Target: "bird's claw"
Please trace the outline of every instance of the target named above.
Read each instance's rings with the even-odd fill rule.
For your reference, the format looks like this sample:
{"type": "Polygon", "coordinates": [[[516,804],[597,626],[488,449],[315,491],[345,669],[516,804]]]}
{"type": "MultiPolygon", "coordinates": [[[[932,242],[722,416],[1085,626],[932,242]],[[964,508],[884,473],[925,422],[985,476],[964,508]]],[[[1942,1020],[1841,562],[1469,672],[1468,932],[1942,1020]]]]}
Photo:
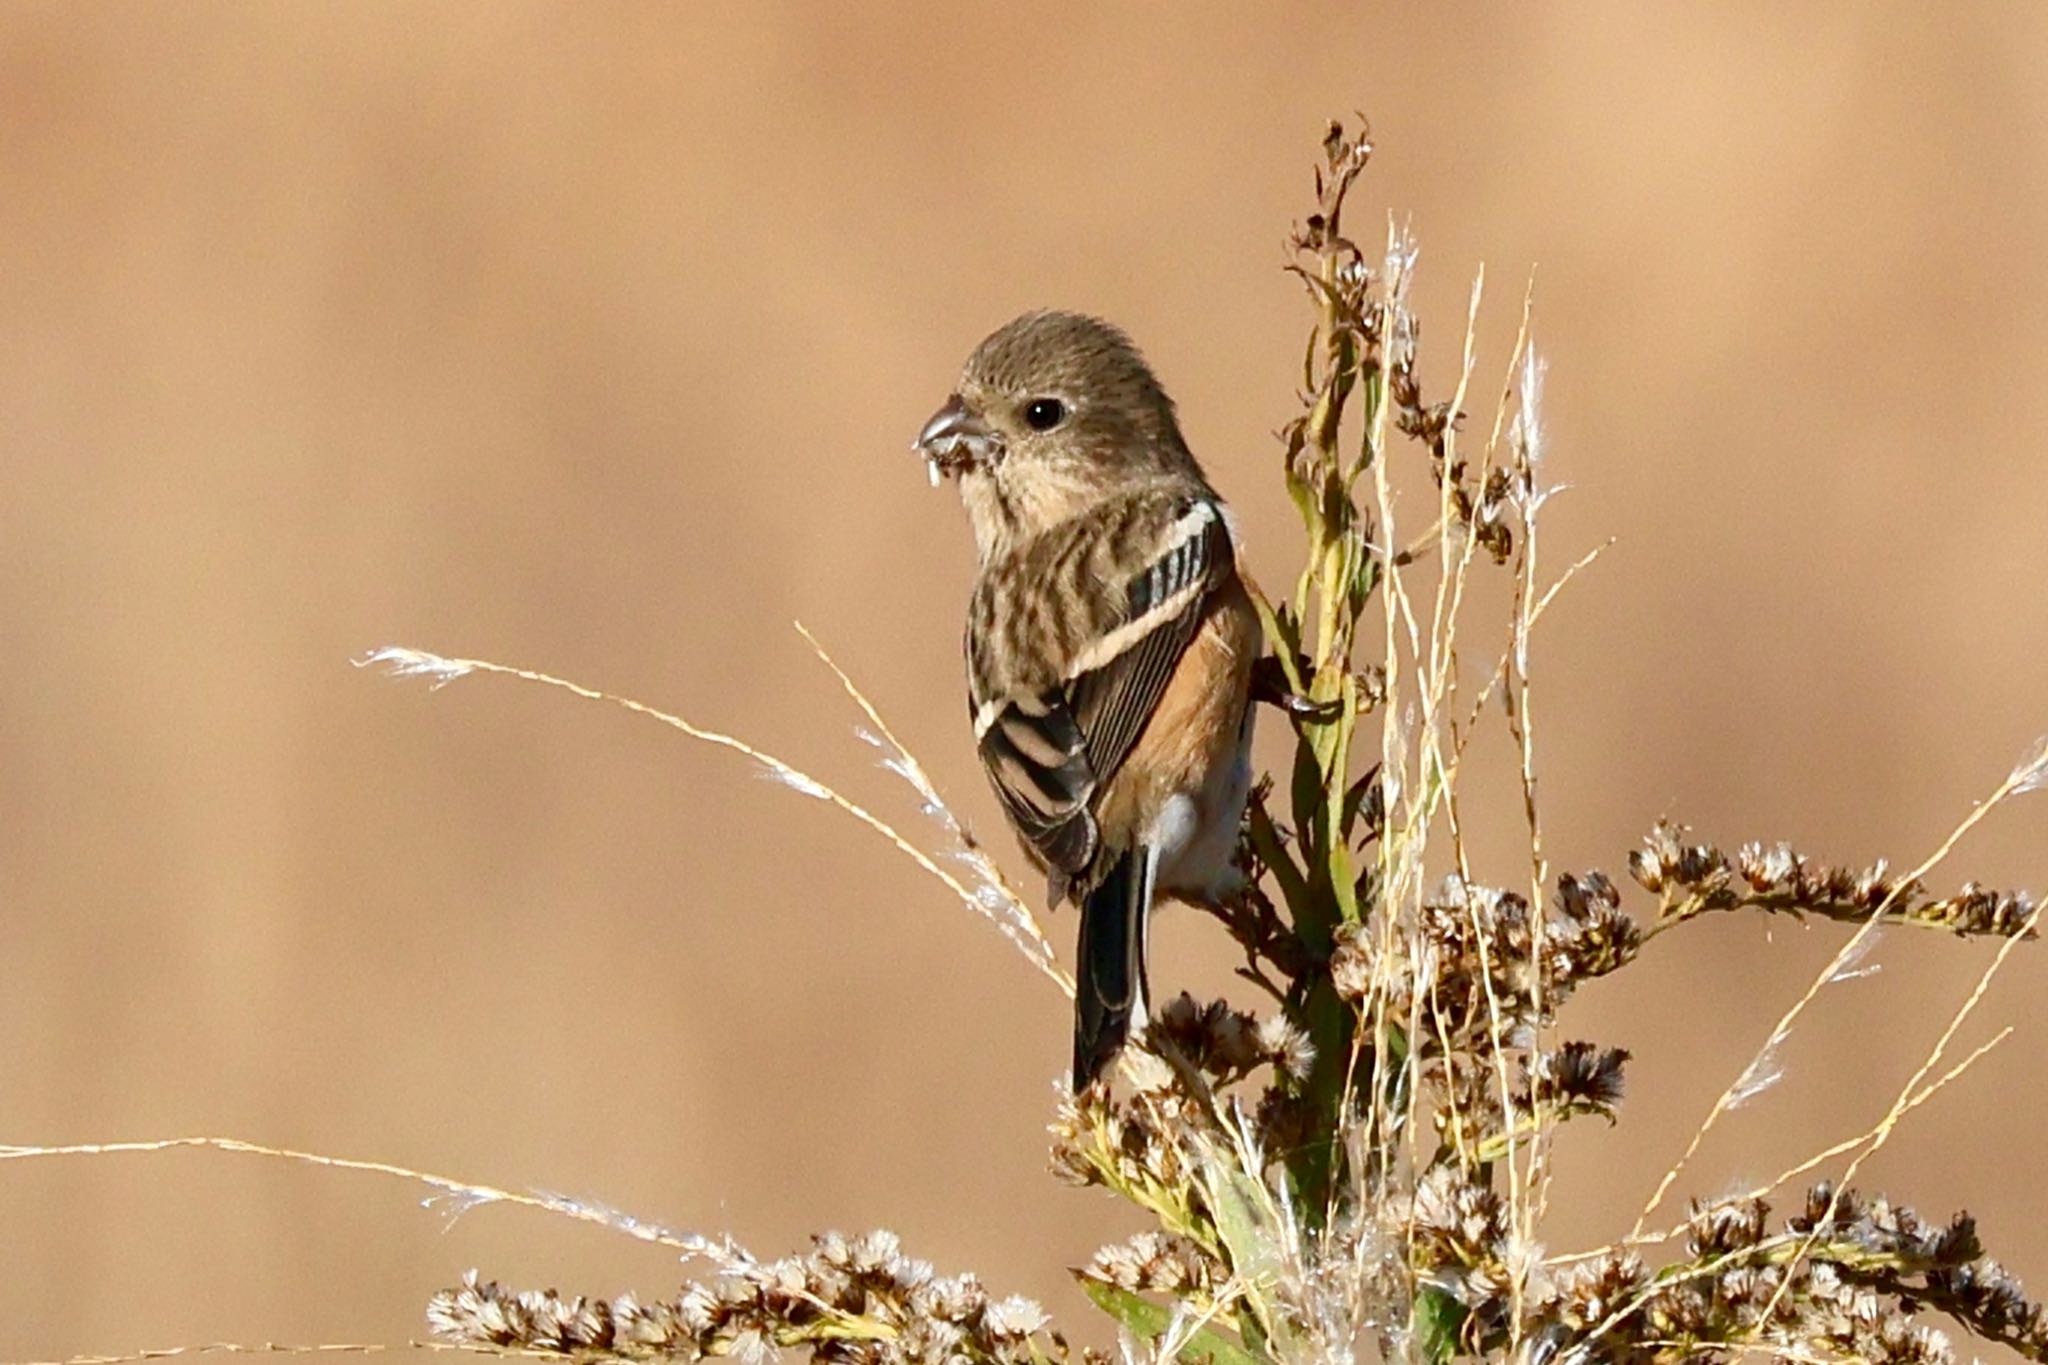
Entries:
{"type": "Polygon", "coordinates": [[[1339,718],[1344,710],[1342,700],[1316,701],[1293,690],[1287,684],[1287,676],[1277,656],[1267,655],[1256,661],[1251,671],[1251,696],[1254,701],[1263,701],[1298,719],[1319,723],[1329,723],[1339,718]]]}

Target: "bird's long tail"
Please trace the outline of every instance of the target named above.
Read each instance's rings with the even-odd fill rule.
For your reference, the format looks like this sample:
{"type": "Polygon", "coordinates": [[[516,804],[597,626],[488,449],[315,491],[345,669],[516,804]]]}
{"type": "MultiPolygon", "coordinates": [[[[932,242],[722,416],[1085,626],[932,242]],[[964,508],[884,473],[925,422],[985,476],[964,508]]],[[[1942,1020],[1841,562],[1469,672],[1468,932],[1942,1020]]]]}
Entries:
{"type": "Polygon", "coordinates": [[[1096,1080],[1121,1048],[1133,1026],[1143,1027],[1147,1006],[1146,953],[1147,925],[1157,860],[1151,850],[1141,846],[1120,856],[1106,877],[1083,898],[1079,935],[1072,1085],[1076,1094],[1096,1080]]]}

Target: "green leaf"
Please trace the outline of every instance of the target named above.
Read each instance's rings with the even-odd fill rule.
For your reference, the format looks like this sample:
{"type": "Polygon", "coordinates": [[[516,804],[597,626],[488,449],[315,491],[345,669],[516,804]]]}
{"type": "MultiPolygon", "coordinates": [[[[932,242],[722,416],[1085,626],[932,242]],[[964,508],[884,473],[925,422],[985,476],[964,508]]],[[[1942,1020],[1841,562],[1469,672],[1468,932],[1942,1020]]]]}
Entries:
{"type": "Polygon", "coordinates": [[[1276,879],[1288,909],[1290,921],[1298,924],[1309,903],[1309,890],[1307,882],[1281,838],[1262,799],[1248,806],[1252,845],[1260,860],[1276,879]]]}
{"type": "Polygon", "coordinates": [[[1363,814],[1366,800],[1376,789],[1381,768],[1381,764],[1375,763],[1346,790],[1343,801],[1343,826],[1348,841],[1363,814]]]}
{"type": "MultiPolygon", "coordinates": [[[[1348,490],[1335,477],[1327,479],[1321,491],[1321,516],[1333,540],[1348,531],[1356,515],[1348,490]]],[[[1330,573],[1328,587],[1343,583],[1344,575],[1341,571],[1330,573]]]]}
{"type": "Polygon", "coordinates": [[[1420,1350],[1420,1359],[1439,1365],[1456,1355],[1459,1332],[1467,1315],[1467,1310],[1445,1291],[1434,1287],[1425,1287],[1417,1294],[1412,1312],[1414,1339],[1420,1350]]]}
{"type": "Polygon", "coordinates": [[[1348,476],[1347,483],[1354,485],[1359,476],[1370,467],[1378,455],[1374,442],[1378,433],[1379,415],[1386,401],[1387,376],[1384,367],[1373,363],[1367,375],[1362,401],[1363,413],[1359,455],[1348,476]]]}
{"type": "Polygon", "coordinates": [[[1325,855],[1328,862],[1331,887],[1338,915],[1345,924],[1356,924],[1360,919],[1356,875],[1348,845],[1340,841],[1329,846],[1325,855]]]}
{"type": "Polygon", "coordinates": [[[1369,551],[1358,555],[1348,588],[1350,608],[1354,617],[1362,614],[1373,592],[1381,582],[1382,560],[1380,555],[1369,551]]]}
{"type": "Polygon", "coordinates": [[[1302,519],[1305,528],[1313,537],[1317,531],[1317,507],[1313,485],[1303,478],[1291,465],[1286,472],[1286,482],[1289,495],[1302,519]]]}
{"type": "Polygon", "coordinates": [[[1277,659],[1290,690],[1299,695],[1306,691],[1297,664],[1300,631],[1289,616],[1277,612],[1258,587],[1247,580],[1245,586],[1261,625],[1267,646],[1277,659]]]}
{"type": "Polygon", "coordinates": [[[1349,856],[1349,826],[1344,813],[1350,739],[1356,723],[1357,688],[1355,678],[1347,673],[1341,679],[1338,694],[1343,709],[1332,726],[1334,741],[1326,766],[1326,785],[1320,799],[1325,831],[1320,841],[1322,854],[1327,860],[1329,878],[1339,916],[1345,923],[1355,923],[1361,918],[1356,898],[1356,873],[1349,856]]]}
{"type": "MultiPolygon", "coordinates": [[[[1096,1305],[1140,1339],[1154,1342],[1166,1332],[1173,1318],[1173,1311],[1121,1288],[1085,1277],[1078,1277],[1084,1292],[1096,1305]]],[[[1180,1359],[1212,1365],[1265,1365],[1267,1358],[1253,1353],[1210,1328],[1204,1327],[1195,1331],[1180,1352],[1180,1359]]]]}
{"type": "MultiPolygon", "coordinates": [[[[1285,1158],[1298,1200],[1297,1214],[1309,1228],[1321,1228],[1328,1210],[1338,1155],[1335,1136],[1338,1130],[1340,1112],[1347,1099],[1345,1082],[1351,1065],[1350,1050],[1357,1012],[1338,996],[1327,974],[1316,976],[1301,1004],[1289,1010],[1290,1018],[1310,1036],[1317,1053],[1300,1093],[1312,1108],[1303,1142],[1285,1158]]],[[[1360,1058],[1363,1079],[1372,1077],[1370,1054],[1360,1058]]]]}
{"type": "Polygon", "coordinates": [[[1299,839],[1301,856],[1312,877],[1320,861],[1319,836],[1322,826],[1320,807],[1323,789],[1322,769],[1313,738],[1323,727],[1310,726],[1310,735],[1297,744],[1290,786],[1292,819],[1299,839]]]}
{"type": "Polygon", "coordinates": [[[1265,1230],[1257,1205],[1267,1198],[1225,1149],[1205,1145],[1205,1157],[1200,1166],[1204,1197],[1230,1260],[1234,1278],[1244,1283],[1246,1296],[1263,1329],[1270,1335],[1281,1327],[1264,1301],[1265,1291],[1277,1281],[1283,1270],[1275,1241],[1265,1230]]]}

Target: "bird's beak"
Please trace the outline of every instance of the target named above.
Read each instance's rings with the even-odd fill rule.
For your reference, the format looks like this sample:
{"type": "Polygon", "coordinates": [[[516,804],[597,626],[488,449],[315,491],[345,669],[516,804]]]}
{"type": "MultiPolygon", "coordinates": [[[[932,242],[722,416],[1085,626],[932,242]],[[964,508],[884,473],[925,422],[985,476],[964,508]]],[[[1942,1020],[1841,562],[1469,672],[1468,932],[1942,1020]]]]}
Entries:
{"type": "Polygon", "coordinates": [[[955,394],[924,426],[914,443],[914,449],[925,458],[933,487],[945,477],[987,465],[1000,451],[1000,442],[994,431],[955,394]]]}

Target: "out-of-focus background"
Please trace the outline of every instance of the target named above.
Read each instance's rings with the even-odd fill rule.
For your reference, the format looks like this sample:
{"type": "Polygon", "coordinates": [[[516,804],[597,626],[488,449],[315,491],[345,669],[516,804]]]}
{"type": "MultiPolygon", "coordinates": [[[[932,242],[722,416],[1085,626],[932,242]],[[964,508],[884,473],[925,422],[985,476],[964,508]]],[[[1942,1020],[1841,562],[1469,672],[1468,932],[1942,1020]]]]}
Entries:
{"type": "MultiPolygon", "coordinates": [[[[1001,831],[964,733],[956,642],[971,550],[953,495],[930,490],[906,445],[980,335],[1023,308],[1057,302],[1119,319],[1149,351],[1268,577],[1296,564],[1271,432],[1290,414],[1307,308],[1280,266],[1327,117],[1365,110],[1381,143],[1353,225],[1401,214],[1421,238],[1425,367],[1448,390],[1473,273],[1488,267],[1478,410],[1489,411],[1532,265],[1555,476],[1548,561],[1616,540],[1546,619],[1537,647],[1542,790],[1556,863],[1612,869],[1662,813],[1727,843],[1780,836],[1840,861],[1919,860],[2048,726],[2047,603],[2048,15],[2035,7],[1425,8],[1378,14],[1244,8],[308,6],[13,3],[0,17],[0,1141],[49,1143],[216,1133],[580,1195],[777,1254],[818,1228],[894,1227],[916,1254],[1041,1298],[1098,1341],[1063,1270],[1136,1222],[1108,1197],[1050,1185],[1042,1136],[1068,1043],[1065,1002],[908,861],[847,820],[643,719],[490,678],[433,691],[350,668],[365,648],[398,643],[549,668],[765,742],[920,834],[933,834],[853,731],[854,713],[789,625],[814,626],[979,829],[1001,831]]],[[[680,1273],[660,1251],[537,1213],[484,1208],[449,1225],[400,1182],[203,1152],[0,1164],[0,1359],[217,1339],[404,1341],[427,1295],[472,1264],[516,1283],[666,1293],[680,1273]]],[[[1573,1006],[1569,1032],[1635,1050],[1624,1126],[1568,1133],[1549,1238],[1559,1251],[1617,1234],[1842,931],[1744,919],[1697,925],[1573,1006]]],[[[1872,977],[1831,989],[1783,1054],[1784,1080],[1709,1140],[1680,1191],[1731,1191],[1874,1123],[1990,957],[1990,947],[1895,931],[1872,977]]],[[[2048,1288],[2041,1150],[2044,948],[2023,952],[1963,1041],[2015,1022],[2018,1035],[1904,1126],[1864,1179],[1936,1214],[1971,1206],[1994,1250],[2048,1288]]],[[[2048,881],[2048,806],[2015,803],[1973,836],[1935,880],[2048,881]]],[[[1156,981],[1215,986],[1231,960],[1219,931],[1175,913],[1156,944],[1156,981]]],[[[1474,819],[1498,880],[1522,878],[1513,794],[1474,819]]]]}

